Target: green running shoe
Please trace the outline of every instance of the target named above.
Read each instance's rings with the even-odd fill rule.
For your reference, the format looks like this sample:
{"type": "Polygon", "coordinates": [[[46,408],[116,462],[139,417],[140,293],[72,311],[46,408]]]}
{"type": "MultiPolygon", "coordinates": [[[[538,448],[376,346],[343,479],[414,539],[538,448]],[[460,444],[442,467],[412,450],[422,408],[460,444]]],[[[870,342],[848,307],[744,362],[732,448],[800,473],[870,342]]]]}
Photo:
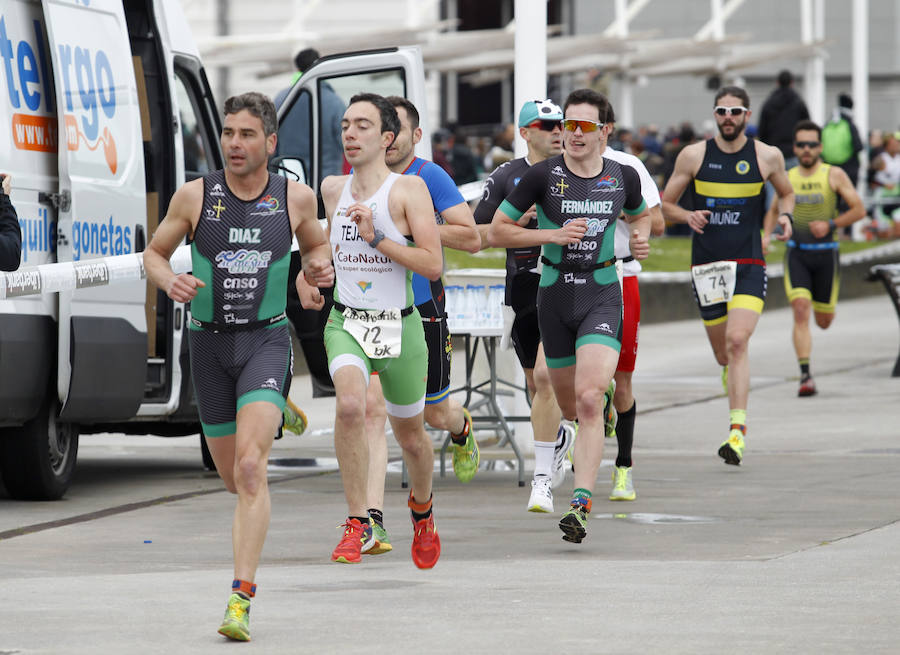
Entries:
{"type": "Polygon", "coordinates": [[[613,401],[616,385],[614,378],[604,394],[604,418],[605,424],[604,426],[606,438],[612,438],[616,437],[616,433],[617,413],[615,409],[613,401]]]}
{"type": "Polygon", "coordinates": [[[364,554],[375,555],[390,552],[392,548],[386,529],[370,519],[370,523],[372,527],[374,538],[369,546],[364,546],[361,551],[364,554]]]}
{"type": "Polygon", "coordinates": [[[580,503],[574,498],[569,509],[562,517],[559,522],[559,528],[564,532],[562,539],[574,543],[580,543],[586,535],[586,528],[587,516],[590,510],[590,501],[585,504],[580,503]]]}
{"type": "Polygon", "coordinates": [[[250,600],[245,598],[239,594],[234,593],[230,596],[223,621],[217,632],[233,640],[242,641],[250,641],[249,626],[249,622],[250,600]]]}
{"type": "Polygon", "coordinates": [[[468,433],[465,445],[459,445],[451,441],[453,448],[453,457],[452,464],[454,472],[459,481],[463,483],[468,483],[474,476],[477,471],[480,460],[480,451],[474,437],[473,430],[473,426],[471,416],[467,409],[463,408],[464,419],[468,428],[468,433]]]}
{"type": "Polygon", "coordinates": [[[720,447],[718,451],[719,456],[723,458],[726,464],[735,465],[740,465],[742,460],[745,444],[743,436],[745,432],[736,424],[732,424],[729,437],[720,447]]]}
{"type": "Polygon", "coordinates": [[[308,424],[308,419],[304,412],[298,407],[288,398],[283,409],[283,414],[284,428],[299,436],[303,434],[307,428],[308,424]]]}

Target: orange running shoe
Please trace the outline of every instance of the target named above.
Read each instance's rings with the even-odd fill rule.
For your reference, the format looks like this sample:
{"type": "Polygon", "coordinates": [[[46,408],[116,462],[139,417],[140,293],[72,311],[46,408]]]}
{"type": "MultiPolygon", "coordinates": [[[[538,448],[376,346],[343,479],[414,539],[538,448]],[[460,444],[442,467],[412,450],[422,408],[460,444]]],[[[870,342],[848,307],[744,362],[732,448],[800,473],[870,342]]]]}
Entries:
{"type": "Polygon", "coordinates": [[[417,521],[413,518],[414,534],[411,550],[413,562],[419,569],[428,569],[434,567],[439,558],[441,549],[440,540],[436,530],[432,513],[428,518],[417,521]]]}
{"type": "Polygon", "coordinates": [[[362,524],[358,519],[348,519],[341,527],[345,528],[341,540],[333,552],[331,558],[333,562],[348,563],[359,563],[361,559],[361,553],[363,548],[370,545],[374,538],[372,529],[369,522],[362,524]]]}

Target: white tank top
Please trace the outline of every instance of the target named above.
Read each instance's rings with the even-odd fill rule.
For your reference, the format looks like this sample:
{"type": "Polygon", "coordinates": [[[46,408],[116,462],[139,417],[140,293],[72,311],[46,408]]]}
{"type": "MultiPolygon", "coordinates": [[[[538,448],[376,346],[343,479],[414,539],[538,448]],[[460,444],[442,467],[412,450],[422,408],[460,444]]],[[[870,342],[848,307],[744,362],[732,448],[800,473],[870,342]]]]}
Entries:
{"type": "MultiPolygon", "coordinates": [[[[633,155],[607,147],[602,156],[633,167],[640,177],[642,194],[648,209],[661,204],[661,201],[658,188],[641,160],[633,155]]],[[[615,254],[618,260],[623,260],[631,255],[629,243],[632,231],[631,226],[624,220],[620,218],[616,221],[615,244],[615,254]]],[[[641,270],[641,265],[636,259],[623,263],[623,276],[636,276],[641,270]]]]}
{"type": "MultiPolygon", "coordinates": [[[[374,309],[405,308],[412,304],[413,300],[410,271],[366,243],[359,235],[356,224],[347,217],[346,209],[355,202],[351,193],[352,173],[346,182],[331,221],[330,238],[334,268],[336,274],[335,301],[356,309],[374,309]]],[[[360,203],[372,207],[374,228],[384,233],[385,238],[405,246],[409,242],[398,230],[389,213],[389,198],[391,187],[401,175],[391,172],[375,194],[360,203]]]]}

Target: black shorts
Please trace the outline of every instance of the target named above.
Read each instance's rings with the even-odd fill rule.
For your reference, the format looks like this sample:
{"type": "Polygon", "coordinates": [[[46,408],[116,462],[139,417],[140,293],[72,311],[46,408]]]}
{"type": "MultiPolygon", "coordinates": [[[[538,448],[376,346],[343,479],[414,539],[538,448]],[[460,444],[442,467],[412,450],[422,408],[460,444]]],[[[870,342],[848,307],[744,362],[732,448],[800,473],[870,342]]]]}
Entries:
{"type": "Polygon", "coordinates": [[[834,313],[839,292],[840,274],[839,249],[835,248],[816,250],[809,250],[793,247],[788,247],[785,254],[784,267],[784,281],[786,294],[789,301],[803,298],[811,300],[815,312],[834,313]]]}
{"type": "Polygon", "coordinates": [[[208,437],[220,437],[236,433],[236,412],[245,404],[257,401],[268,401],[283,409],[290,387],[292,376],[292,352],[287,320],[272,327],[228,333],[217,333],[202,329],[189,329],[192,380],[204,434],[208,437]]]}
{"type": "Polygon", "coordinates": [[[515,317],[511,332],[511,340],[521,365],[525,369],[534,369],[540,337],[540,330],[537,311],[537,298],[540,276],[534,273],[522,273],[509,280],[509,289],[507,295],[507,301],[515,313],[515,317]]]}
{"type": "Polygon", "coordinates": [[[449,395],[452,352],[451,337],[445,316],[438,320],[423,319],[422,323],[428,352],[428,362],[425,405],[441,403],[449,395]]]}

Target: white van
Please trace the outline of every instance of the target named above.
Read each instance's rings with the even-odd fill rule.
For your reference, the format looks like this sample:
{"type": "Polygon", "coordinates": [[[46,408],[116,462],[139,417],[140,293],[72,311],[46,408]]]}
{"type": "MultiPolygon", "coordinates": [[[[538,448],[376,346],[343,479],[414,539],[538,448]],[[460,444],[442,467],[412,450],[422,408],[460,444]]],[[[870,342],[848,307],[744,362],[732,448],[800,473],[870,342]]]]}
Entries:
{"type": "MultiPolygon", "coordinates": [[[[7,278],[7,299],[0,301],[0,474],[13,498],[57,499],[66,492],[74,470],[79,433],[112,432],[173,436],[200,432],[191,386],[185,329],[186,309],[143,281],[25,296],[41,265],[141,252],[164,214],[169,198],[182,183],[221,166],[219,105],[212,98],[200,59],[178,0],[2,0],[0,14],[0,126],[12,138],[0,139],[0,170],[12,174],[12,197],[22,228],[22,268],[7,278]]],[[[346,101],[353,93],[372,90],[407,95],[426,113],[421,57],[416,49],[406,48],[324,59],[293,88],[280,116],[305,102],[312,108],[309,152],[282,152],[280,157],[304,161],[314,189],[321,178],[322,100],[326,83],[346,101]]],[[[305,351],[321,352],[321,332],[309,327],[301,335],[305,351]]],[[[327,368],[309,363],[321,386],[328,386],[327,368]]],[[[319,314],[303,313],[300,323],[321,324],[319,314]]]]}

